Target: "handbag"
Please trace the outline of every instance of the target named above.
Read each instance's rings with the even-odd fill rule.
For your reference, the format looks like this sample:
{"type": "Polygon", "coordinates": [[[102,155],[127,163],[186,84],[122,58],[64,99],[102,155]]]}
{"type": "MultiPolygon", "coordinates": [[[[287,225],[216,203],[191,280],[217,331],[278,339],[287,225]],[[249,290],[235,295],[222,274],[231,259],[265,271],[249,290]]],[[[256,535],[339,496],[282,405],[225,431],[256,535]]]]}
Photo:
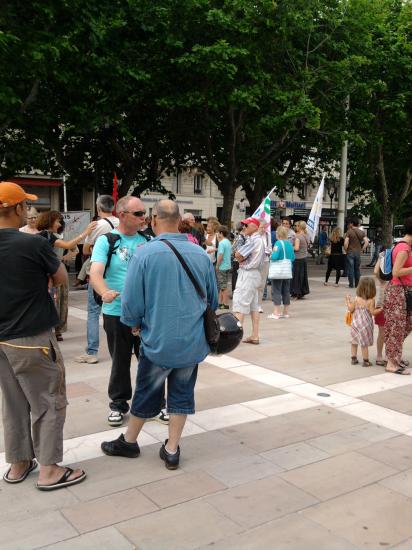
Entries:
{"type": "Polygon", "coordinates": [[[218,317],[214,311],[207,302],[207,299],[199,284],[193,275],[184,259],[171,242],[165,239],[161,239],[174,253],[180,262],[200,297],[206,304],[206,308],[203,315],[204,319],[204,327],[206,339],[212,352],[216,350],[220,335],[220,326],[218,317]]]}
{"type": "Polygon", "coordinates": [[[269,279],[292,279],[292,261],[286,258],[285,246],[283,241],[280,241],[283,249],[283,253],[284,259],[270,262],[268,276],[269,279]]]}
{"type": "Polygon", "coordinates": [[[412,311],[412,291],[407,289],[407,287],[403,286],[405,296],[406,308],[407,313],[411,313],[412,311]]]}
{"type": "Polygon", "coordinates": [[[325,257],[329,257],[331,254],[331,246],[329,245],[325,247],[324,255],[325,257]]]}
{"type": "Polygon", "coordinates": [[[347,326],[351,326],[352,325],[353,313],[351,311],[347,310],[345,316],[345,323],[347,326]]]}

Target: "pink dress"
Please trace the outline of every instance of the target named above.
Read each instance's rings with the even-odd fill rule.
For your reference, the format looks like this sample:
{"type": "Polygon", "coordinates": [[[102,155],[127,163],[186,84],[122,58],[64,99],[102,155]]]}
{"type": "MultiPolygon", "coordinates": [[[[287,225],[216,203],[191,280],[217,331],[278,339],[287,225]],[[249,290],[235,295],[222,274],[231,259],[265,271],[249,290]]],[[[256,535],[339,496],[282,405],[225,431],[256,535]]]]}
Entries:
{"type": "Polygon", "coordinates": [[[372,315],[369,309],[363,306],[361,307],[357,306],[353,313],[351,329],[351,338],[353,344],[357,344],[362,347],[368,347],[373,345],[373,336],[374,324],[372,315]]]}

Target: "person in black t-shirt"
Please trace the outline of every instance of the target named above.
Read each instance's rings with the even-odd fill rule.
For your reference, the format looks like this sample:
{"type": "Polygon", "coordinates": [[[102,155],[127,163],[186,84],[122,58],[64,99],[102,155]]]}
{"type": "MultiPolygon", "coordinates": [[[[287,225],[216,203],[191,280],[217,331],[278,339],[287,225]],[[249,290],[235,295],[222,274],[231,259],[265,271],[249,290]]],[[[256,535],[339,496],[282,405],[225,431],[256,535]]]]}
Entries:
{"type": "Polygon", "coordinates": [[[48,291],[49,284],[59,286],[67,281],[66,271],[47,240],[17,231],[25,222],[27,210],[26,200],[37,201],[36,195],[27,195],[19,185],[9,182],[0,182],[0,256],[7,267],[0,270],[0,385],[3,401],[3,421],[6,459],[11,465],[3,477],[5,482],[14,484],[24,481],[40,462],[40,472],[36,487],[41,490],[53,490],[80,482],[87,476],[83,471],[57,466],[63,460],[63,429],[67,402],[63,359],[52,329],[60,320],[48,291]]]}

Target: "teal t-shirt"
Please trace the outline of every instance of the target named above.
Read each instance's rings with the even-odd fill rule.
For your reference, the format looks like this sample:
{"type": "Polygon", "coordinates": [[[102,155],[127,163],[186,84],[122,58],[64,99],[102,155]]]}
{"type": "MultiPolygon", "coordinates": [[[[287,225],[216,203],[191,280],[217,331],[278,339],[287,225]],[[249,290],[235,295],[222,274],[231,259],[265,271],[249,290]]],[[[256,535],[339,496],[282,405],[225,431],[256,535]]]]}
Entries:
{"type": "MultiPolygon", "coordinates": [[[[121,316],[121,294],[124,288],[125,280],[129,261],[133,254],[136,248],[143,245],[147,242],[145,238],[139,234],[131,236],[120,234],[118,230],[113,230],[112,233],[119,234],[120,238],[115,245],[116,249],[111,259],[110,266],[106,273],[105,280],[109,288],[120,292],[120,295],[111,303],[103,303],[102,312],[108,315],[121,316]]],[[[106,264],[109,247],[108,240],[105,235],[101,235],[97,240],[93,248],[91,262],[99,262],[106,264]]]]}
{"type": "Polygon", "coordinates": [[[217,256],[221,254],[223,254],[222,262],[221,263],[218,270],[222,271],[229,270],[231,267],[231,244],[229,240],[226,238],[219,242],[217,256]]]}

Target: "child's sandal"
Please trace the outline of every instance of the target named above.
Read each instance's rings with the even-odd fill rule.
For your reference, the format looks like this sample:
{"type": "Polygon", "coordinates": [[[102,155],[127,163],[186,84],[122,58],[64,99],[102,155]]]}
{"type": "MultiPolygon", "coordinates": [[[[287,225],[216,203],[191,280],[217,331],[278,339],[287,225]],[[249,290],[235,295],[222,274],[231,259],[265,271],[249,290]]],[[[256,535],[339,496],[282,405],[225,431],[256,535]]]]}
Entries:
{"type": "Polygon", "coordinates": [[[372,363],[368,360],[363,360],[362,366],[365,367],[371,367],[372,365],[372,363]]]}
{"type": "Polygon", "coordinates": [[[356,356],[352,356],[351,359],[351,364],[354,365],[358,364],[360,362],[358,361],[356,356]]]}

